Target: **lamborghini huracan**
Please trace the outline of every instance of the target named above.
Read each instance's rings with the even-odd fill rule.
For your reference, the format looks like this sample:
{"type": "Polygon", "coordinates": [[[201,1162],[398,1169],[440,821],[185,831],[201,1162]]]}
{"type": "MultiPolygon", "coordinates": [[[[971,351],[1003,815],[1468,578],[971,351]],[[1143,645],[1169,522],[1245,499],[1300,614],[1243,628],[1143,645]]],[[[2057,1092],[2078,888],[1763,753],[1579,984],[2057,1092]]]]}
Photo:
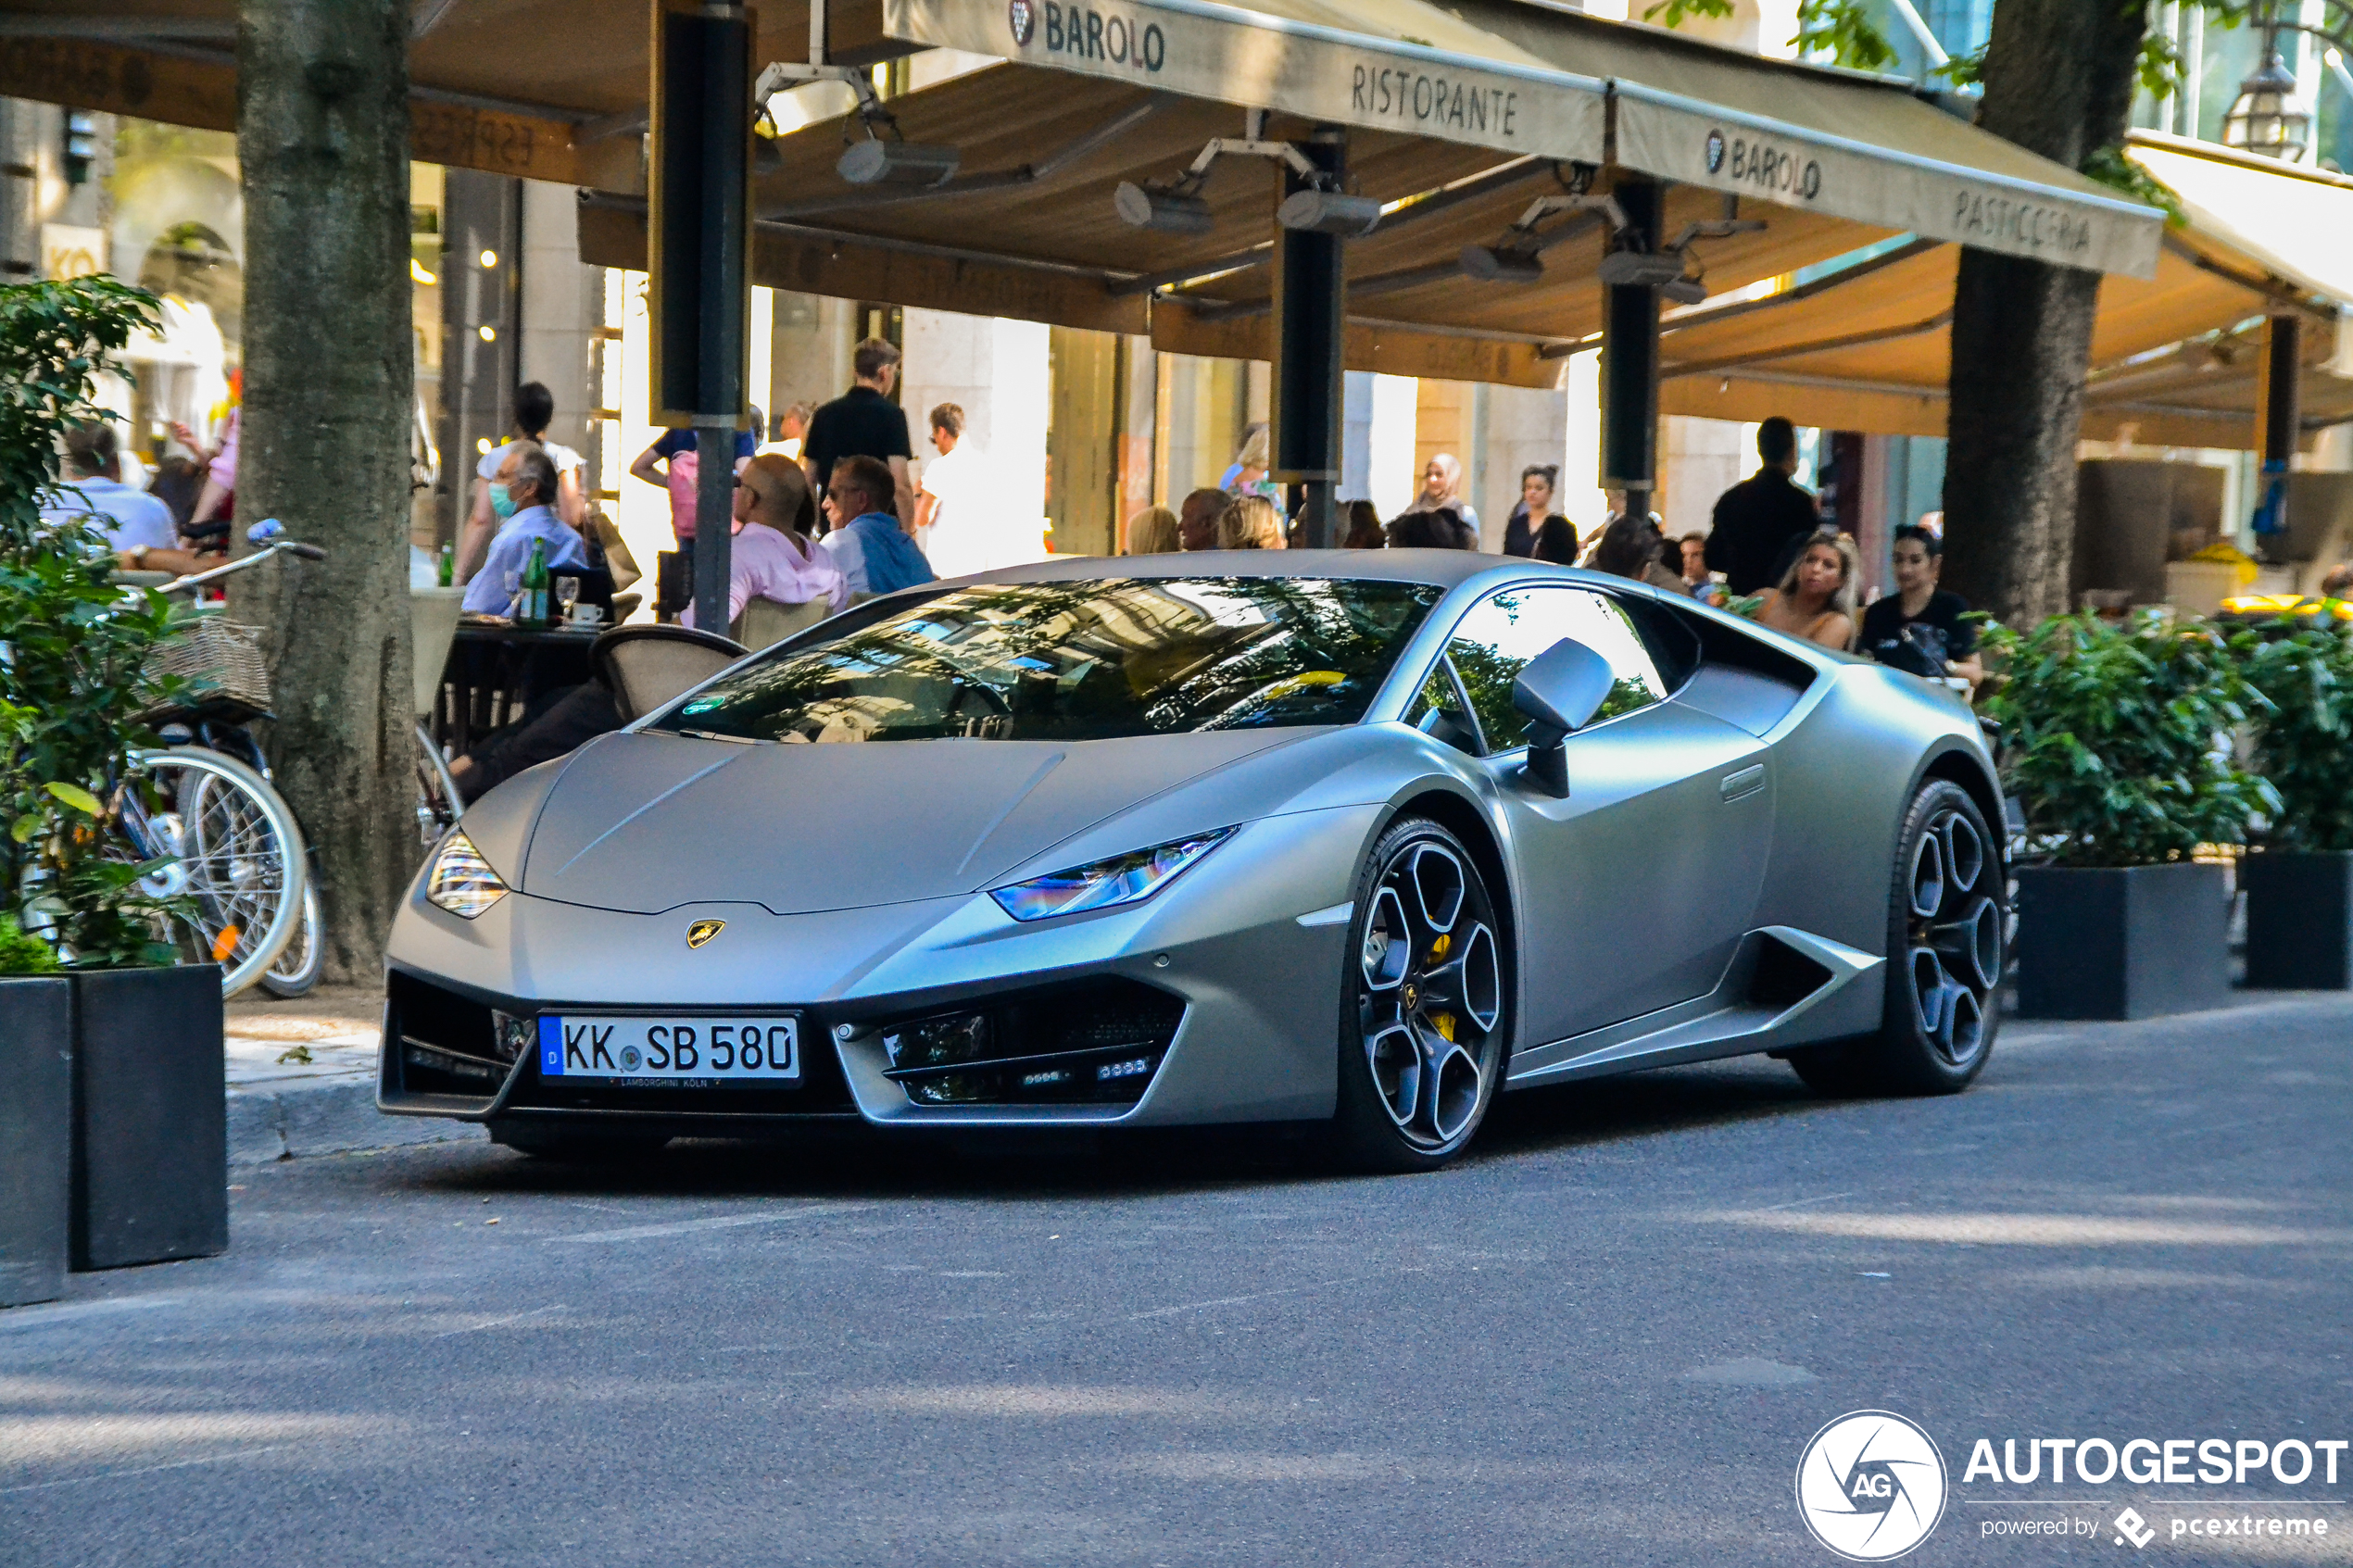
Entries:
{"type": "Polygon", "coordinates": [[[756,654],[628,727],[511,780],[472,807],[431,854],[401,907],[391,945],[379,1102],[386,1112],[484,1121],[498,1141],[541,1155],[598,1156],[684,1136],[783,1137],[824,1118],[894,1129],[1309,1123],[1354,1167],[1428,1170],[1464,1149],[1499,1091],[1747,1053],[1770,1053],[1824,1093],[1947,1093],[1968,1085],[1992,1048],[2007,914],[1999,784],[1966,703],[1937,684],[1818,648],[1625,579],[1485,554],[1402,551],[1196,554],[1056,560],[877,597],[756,654]]]}

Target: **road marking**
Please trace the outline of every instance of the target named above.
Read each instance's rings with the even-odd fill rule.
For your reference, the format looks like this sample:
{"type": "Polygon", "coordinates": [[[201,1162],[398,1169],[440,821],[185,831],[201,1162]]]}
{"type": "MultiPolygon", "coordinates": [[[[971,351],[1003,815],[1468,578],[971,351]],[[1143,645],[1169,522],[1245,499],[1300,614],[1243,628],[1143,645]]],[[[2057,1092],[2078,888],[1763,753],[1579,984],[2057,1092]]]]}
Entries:
{"type": "MultiPolygon", "coordinates": [[[[1249,1302],[1360,1282],[1387,1275],[1360,1275],[1340,1277],[1239,1296],[1192,1302],[1130,1314],[1126,1321],[1136,1322],[1176,1315],[1185,1312],[1249,1302]]],[[[1412,1267],[1395,1271],[1399,1273],[1415,1274],[1430,1273],[1428,1268],[1412,1267]]]]}
{"type": "Polygon", "coordinates": [[[1851,1192],[1842,1192],[1825,1196],[1796,1200],[1767,1207],[1758,1212],[1773,1212],[1832,1200],[1855,1195],[1851,1192]]]}
{"type": "Polygon", "coordinates": [[[874,1207],[867,1203],[815,1203],[783,1211],[716,1216],[698,1219],[547,1236],[542,1239],[551,1243],[610,1242],[657,1238],[759,1224],[777,1223],[814,1215],[845,1212],[874,1207]]]}
{"type": "Polygon", "coordinates": [[[194,1466],[223,1462],[267,1454],[294,1445],[274,1445],[258,1449],[132,1469],[108,1471],[82,1476],[4,1488],[0,1488],[0,1496],[72,1486],[115,1478],[136,1476],[194,1466]]]}
{"type": "Polygon", "coordinates": [[[442,1332],[429,1336],[436,1340],[462,1335],[484,1331],[520,1322],[549,1312],[565,1310],[565,1304],[554,1304],[512,1314],[460,1328],[442,1332]]]}

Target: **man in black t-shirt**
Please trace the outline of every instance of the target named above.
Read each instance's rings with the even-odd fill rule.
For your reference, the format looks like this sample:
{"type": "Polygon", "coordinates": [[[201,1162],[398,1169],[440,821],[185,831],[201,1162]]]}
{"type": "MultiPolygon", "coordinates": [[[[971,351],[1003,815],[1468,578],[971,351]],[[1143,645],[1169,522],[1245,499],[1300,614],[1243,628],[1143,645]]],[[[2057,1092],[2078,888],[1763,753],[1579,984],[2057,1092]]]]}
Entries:
{"type": "Polygon", "coordinates": [[[1762,421],[1756,440],[1762,465],[1755,474],[1722,494],[1714,508],[1711,531],[1705,546],[1705,562],[1709,571],[1724,572],[1730,594],[1746,596],[1776,584],[1783,556],[1793,543],[1811,534],[1822,525],[1814,495],[1793,483],[1798,458],[1794,428],[1789,420],[1777,415],[1762,421]]]}
{"type": "Polygon", "coordinates": [[[1898,529],[1891,552],[1898,591],[1876,601],[1863,613],[1858,650],[1883,663],[1928,677],[1960,676],[1975,684],[1983,679],[1983,668],[1975,656],[1975,633],[1972,624],[1961,619],[1969,611],[1966,599],[1936,586],[1941,569],[1941,538],[1924,527],[1911,524],[1898,529]]]}
{"type": "Polygon", "coordinates": [[[802,465],[819,496],[837,462],[848,458],[869,457],[887,464],[894,482],[894,506],[902,528],[912,529],[914,496],[911,472],[912,445],[904,411],[889,400],[900,362],[900,350],[884,339],[871,338],[858,344],[853,353],[854,385],[842,396],[821,406],[812,416],[804,445],[802,465]]]}

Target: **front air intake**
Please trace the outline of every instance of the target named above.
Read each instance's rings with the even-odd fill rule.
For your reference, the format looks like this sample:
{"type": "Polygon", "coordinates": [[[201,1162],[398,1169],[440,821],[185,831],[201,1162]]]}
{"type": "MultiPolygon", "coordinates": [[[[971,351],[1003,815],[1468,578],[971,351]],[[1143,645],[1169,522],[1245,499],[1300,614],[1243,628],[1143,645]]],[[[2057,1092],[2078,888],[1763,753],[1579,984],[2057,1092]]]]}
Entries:
{"type": "Polygon", "coordinates": [[[886,1025],[877,1031],[889,1063],[884,1076],[901,1085],[913,1105],[1132,1104],[1139,1099],[1164,1056],[1185,1011],[1181,1000],[1137,982],[1113,980],[1092,982],[886,1025]]]}

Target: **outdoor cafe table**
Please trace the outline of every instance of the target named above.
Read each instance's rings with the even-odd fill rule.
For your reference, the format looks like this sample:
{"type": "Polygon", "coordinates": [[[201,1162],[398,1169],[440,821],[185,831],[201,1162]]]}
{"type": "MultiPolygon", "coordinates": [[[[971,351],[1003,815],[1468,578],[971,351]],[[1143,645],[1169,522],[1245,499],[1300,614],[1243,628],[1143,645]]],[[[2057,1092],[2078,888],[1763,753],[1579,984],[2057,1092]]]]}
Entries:
{"type": "Polygon", "coordinates": [[[591,677],[589,649],[607,626],[577,627],[558,623],[544,630],[526,630],[504,621],[460,621],[444,671],[440,699],[435,708],[432,733],[452,757],[465,754],[477,738],[514,720],[531,696],[550,687],[575,684],[591,677]]]}

